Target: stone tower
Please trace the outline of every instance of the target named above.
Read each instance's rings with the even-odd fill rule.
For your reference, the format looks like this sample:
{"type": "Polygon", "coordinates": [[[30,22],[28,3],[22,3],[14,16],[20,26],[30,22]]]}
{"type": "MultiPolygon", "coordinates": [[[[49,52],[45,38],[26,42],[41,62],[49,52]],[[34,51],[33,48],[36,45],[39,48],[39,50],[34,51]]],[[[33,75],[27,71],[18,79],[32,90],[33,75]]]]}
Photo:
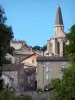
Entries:
{"type": "Polygon", "coordinates": [[[56,11],[56,16],[54,28],[54,38],[49,38],[51,39],[46,42],[48,42],[47,45],[47,52],[52,55],[52,54],[55,55],[63,56],[64,50],[64,44],[66,41],[66,33],[64,31],[64,27],[62,15],[60,6],[58,4],[57,13],[56,11]]]}
{"type": "Polygon", "coordinates": [[[57,9],[55,22],[54,31],[55,35],[54,33],[55,37],[54,35],[55,38],[61,37],[65,37],[66,34],[64,32],[64,27],[62,15],[60,6],[58,4],[58,8],[57,9]]]}

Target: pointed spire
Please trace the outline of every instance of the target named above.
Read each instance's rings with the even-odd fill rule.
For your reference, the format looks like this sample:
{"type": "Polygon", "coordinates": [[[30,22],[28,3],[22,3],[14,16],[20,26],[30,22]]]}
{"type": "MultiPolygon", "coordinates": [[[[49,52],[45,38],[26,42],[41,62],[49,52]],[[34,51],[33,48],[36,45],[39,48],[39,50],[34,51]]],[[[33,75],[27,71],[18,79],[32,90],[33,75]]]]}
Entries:
{"type": "Polygon", "coordinates": [[[58,6],[56,14],[55,26],[62,25],[63,25],[63,21],[62,16],[60,5],[58,3],[58,6]]]}

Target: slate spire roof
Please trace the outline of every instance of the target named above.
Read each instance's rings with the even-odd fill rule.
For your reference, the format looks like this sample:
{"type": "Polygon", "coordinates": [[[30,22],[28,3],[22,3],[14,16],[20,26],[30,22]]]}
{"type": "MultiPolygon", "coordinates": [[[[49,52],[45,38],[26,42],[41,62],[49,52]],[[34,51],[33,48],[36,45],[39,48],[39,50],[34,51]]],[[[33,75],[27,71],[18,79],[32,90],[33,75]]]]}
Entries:
{"type": "Polygon", "coordinates": [[[62,25],[63,25],[63,20],[61,10],[60,5],[58,3],[58,8],[57,9],[55,22],[55,26],[62,25]]]}

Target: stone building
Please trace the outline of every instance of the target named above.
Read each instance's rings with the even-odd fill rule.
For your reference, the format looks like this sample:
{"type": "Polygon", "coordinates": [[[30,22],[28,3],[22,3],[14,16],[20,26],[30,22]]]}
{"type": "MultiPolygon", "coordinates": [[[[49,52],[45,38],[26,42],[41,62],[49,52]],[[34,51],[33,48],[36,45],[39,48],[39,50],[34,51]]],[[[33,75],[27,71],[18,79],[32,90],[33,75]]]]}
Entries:
{"type": "Polygon", "coordinates": [[[4,65],[3,65],[2,69],[3,71],[2,76],[4,80],[5,85],[8,84],[10,85],[8,86],[13,86],[14,88],[19,90],[20,91],[24,91],[25,87],[25,75],[24,68],[24,64],[6,64],[4,65]]]}
{"type": "Polygon", "coordinates": [[[37,81],[36,83],[36,79],[37,67],[37,61],[36,60],[39,55],[40,54],[35,53],[31,55],[26,58],[21,62],[25,64],[24,65],[25,74],[27,81],[25,82],[26,86],[25,84],[26,87],[26,90],[35,90],[37,86],[36,85],[37,81]]]}
{"type": "Polygon", "coordinates": [[[14,55],[16,63],[19,63],[20,62],[25,58],[32,54],[33,54],[32,49],[30,46],[28,46],[26,42],[21,40],[13,40],[10,42],[10,46],[15,48],[14,55]]]}
{"type": "Polygon", "coordinates": [[[16,64],[4,64],[2,70],[3,70],[2,77],[4,80],[5,85],[9,84],[9,87],[14,87],[16,90],[17,92],[17,90],[23,92],[27,90],[31,90],[36,89],[36,82],[35,84],[36,80],[36,68],[32,66],[28,65],[23,64],[25,63],[18,64],[14,63],[16,64]]]}
{"type": "Polygon", "coordinates": [[[47,56],[49,57],[45,56],[41,56],[37,58],[38,65],[37,70],[37,77],[36,75],[37,83],[37,89],[40,89],[38,88],[44,89],[45,87],[46,86],[50,83],[52,79],[59,78],[63,77],[62,76],[62,70],[61,72],[62,68],[68,67],[69,65],[68,60],[63,58],[64,57],[56,56],[47,56]]]}
{"type": "Polygon", "coordinates": [[[50,38],[47,42],[48,42],[47,45],[47,53],[49,53],[51,55],[58,55],[63,56],[64,50],[64,43],[66,43],[66,33],[64,31],[64,27],[62,15],[60,6],[58,4],[57,13],[56,11],[56,16],[54,28],[54,38],[50,38]]]}
{"type": "Polygon", "coordinates": [[[57,11],[56,14],[56,18],[54,28],[54,38],[50,38],[47,42],[48,42],[47,45],[47,50],[45,55],[43,56],[41,56],[37,57],[37,67],[38,65],[37,70],[37,88],[39,88],[44,89],[45,87],[46,86],[50,83],[53,78],[60,78],[62,77],[62,73],[61,69],[65,67],[68,67],[69,65],[69,64],[68,60],[63,58],[64,52],[64,44],[65,44],[67,40],[66,37],[66,33],[64,31],[64,27],[62,15],[60,6],[58,5],[57,11]]]}

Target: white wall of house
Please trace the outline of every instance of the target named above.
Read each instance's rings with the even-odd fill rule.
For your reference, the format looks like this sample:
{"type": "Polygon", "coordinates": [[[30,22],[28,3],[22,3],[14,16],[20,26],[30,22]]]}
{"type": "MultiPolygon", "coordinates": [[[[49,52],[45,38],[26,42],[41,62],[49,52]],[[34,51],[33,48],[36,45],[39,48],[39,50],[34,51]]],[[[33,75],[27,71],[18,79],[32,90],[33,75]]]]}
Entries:
{"type": "MultiPolygon", "coordinates": [[[[16,87],[18,86],[18,71],[5,71],[3,73],[5,73],[7,75],[11,77],[15,80],[13,81],[13,86],[16,87]]],[[[6,82],[8,81],[10,83],[10,81],[5,76],[6,80],[5,80],[6,82]],[[6,80],[8,80],[6,81],[6,80]]]]}
{"type": "Polygon", "coordinates": [[[11,83],[9,77],[5,75],[2,75],[2,77],[4,81],[4,82],[5,85],[9,84],[10,87],[11,85],[11,83]]]}
{"type": "Polygon", "coordinates": [[[10,46],[14,47],[17,51],[18,50],[21,49],[21,48],[23,44],[19,42],[20,43],[16,43],[10,42],[10,46]]]}
{"type": "Polygon", "coordinates": [[[12,63],[15,63],[15,57],[11,55],[8,53],[7,54],[5,57],[7,57],[5,58],[11,60],[12,63]]]}

